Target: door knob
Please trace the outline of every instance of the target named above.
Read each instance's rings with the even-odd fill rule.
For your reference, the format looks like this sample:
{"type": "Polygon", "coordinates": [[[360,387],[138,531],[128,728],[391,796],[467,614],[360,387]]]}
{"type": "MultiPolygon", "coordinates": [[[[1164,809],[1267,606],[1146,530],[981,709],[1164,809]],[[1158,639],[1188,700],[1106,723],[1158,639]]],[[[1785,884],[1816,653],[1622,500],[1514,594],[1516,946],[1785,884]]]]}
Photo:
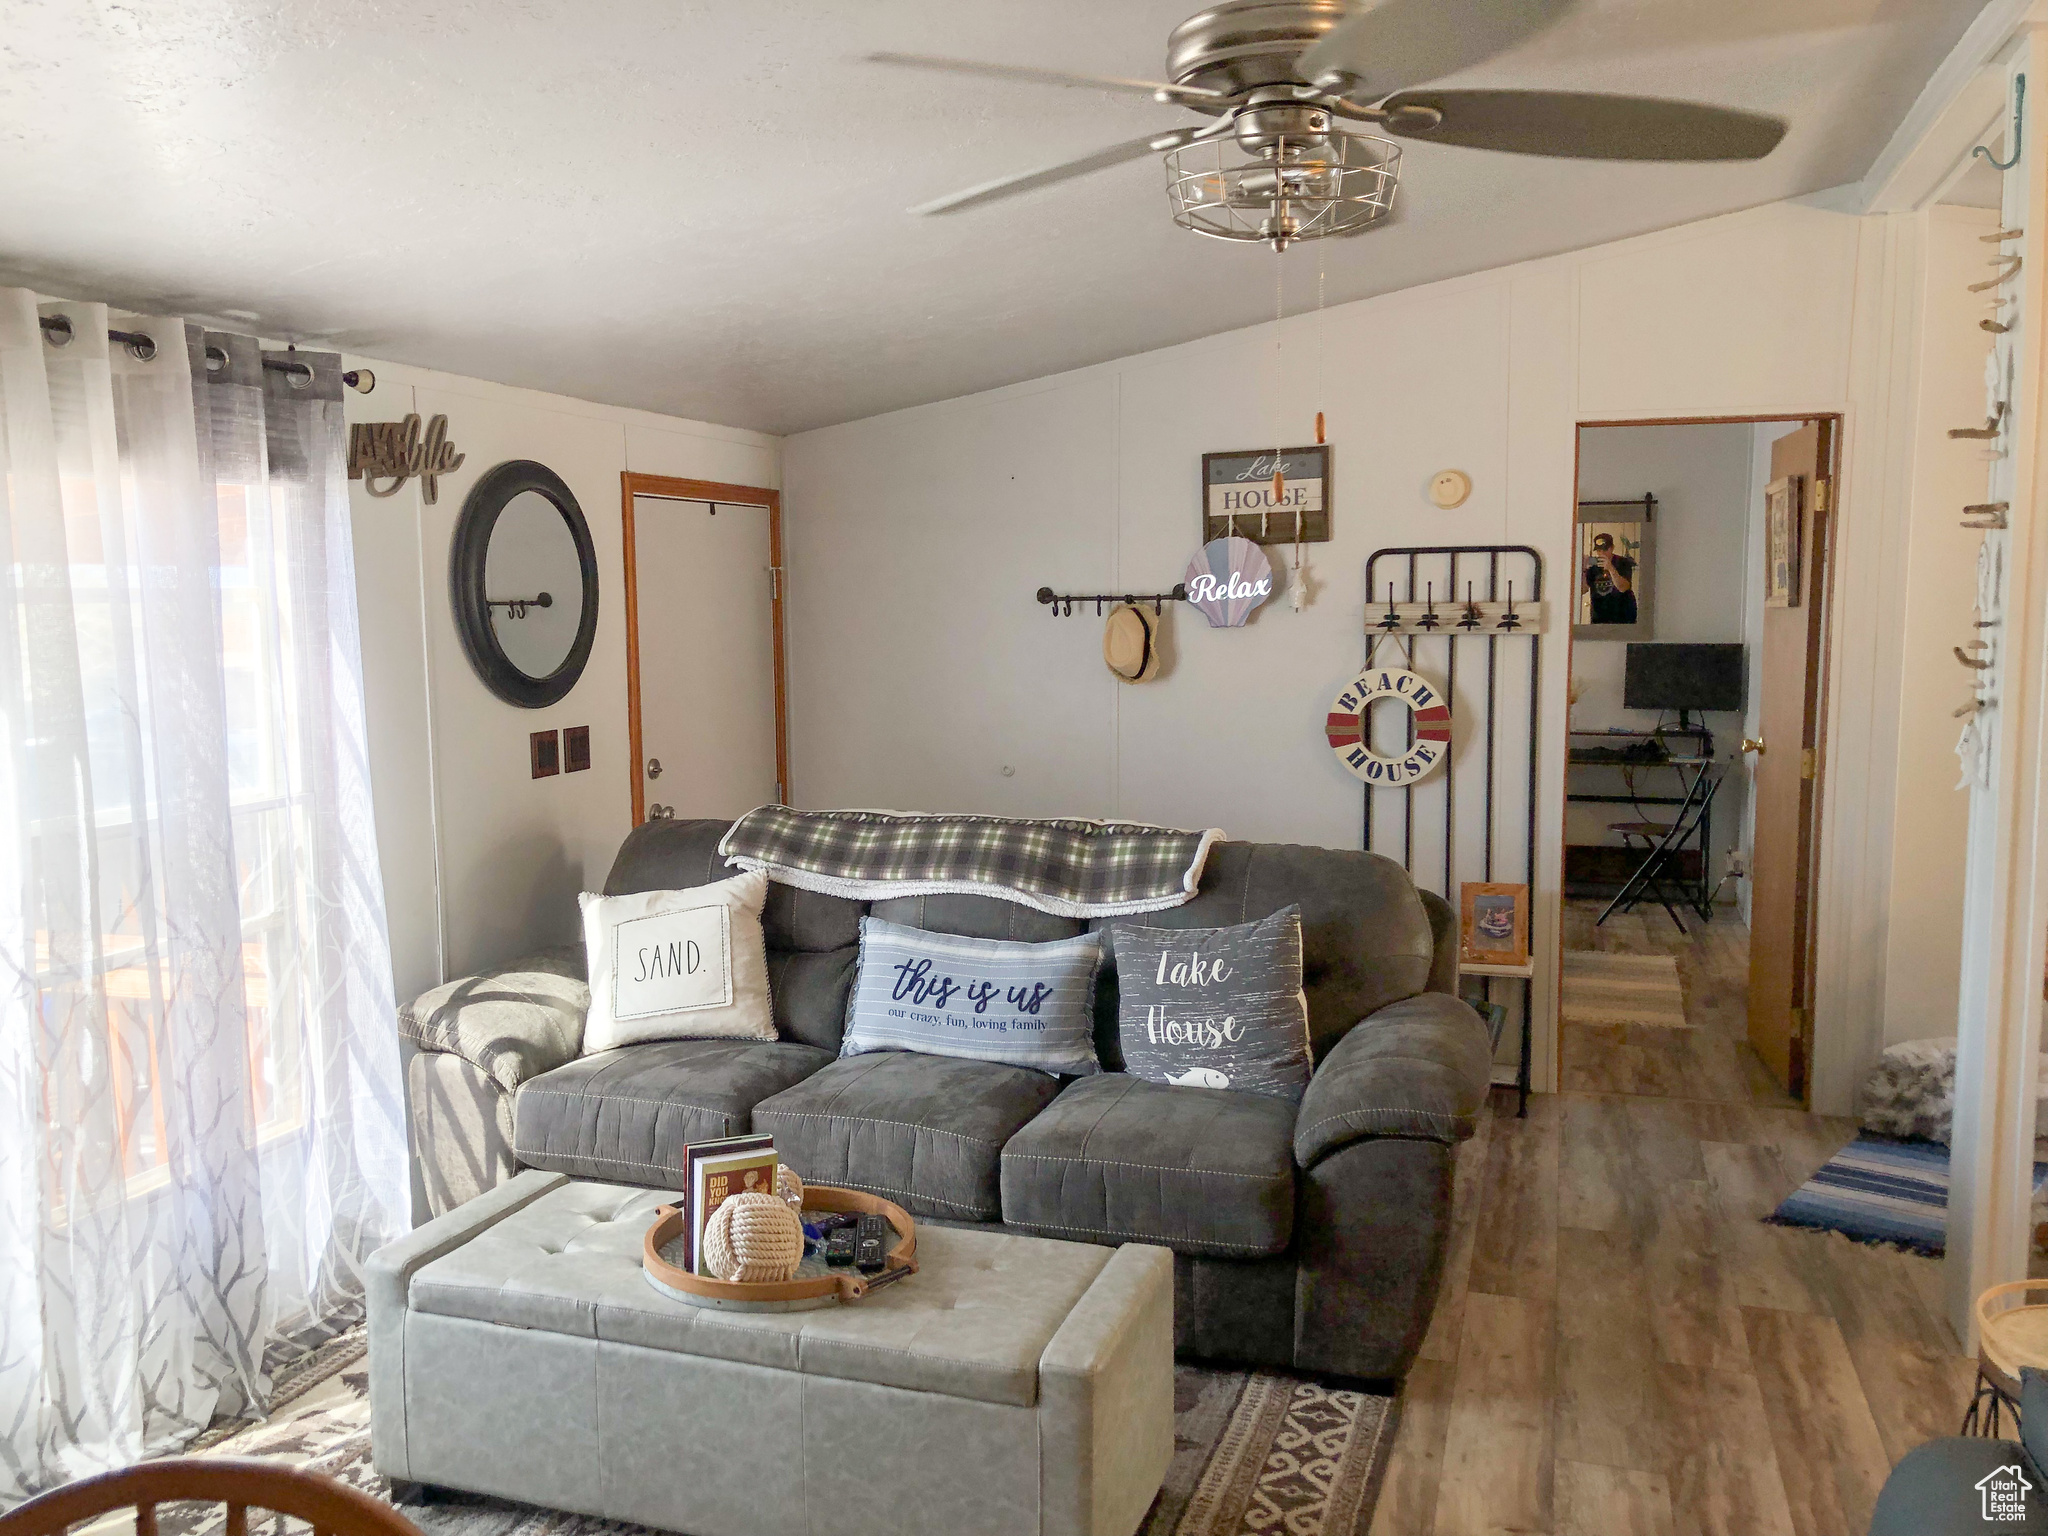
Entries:
{"type": "Polygon", "coordinates": [[[1740,750],[1743,754],[1754,753],[1760,756],[1765,753],[1766,747],[1764,739],[1760,738],[1742,738],[1740,750]]]}
{"type": "Polygon", "coordinates": [[[649,758],[646,765],[646,777],[650,779],[658,779],[663,771],[662,766],[658,758],[649,758]]]}

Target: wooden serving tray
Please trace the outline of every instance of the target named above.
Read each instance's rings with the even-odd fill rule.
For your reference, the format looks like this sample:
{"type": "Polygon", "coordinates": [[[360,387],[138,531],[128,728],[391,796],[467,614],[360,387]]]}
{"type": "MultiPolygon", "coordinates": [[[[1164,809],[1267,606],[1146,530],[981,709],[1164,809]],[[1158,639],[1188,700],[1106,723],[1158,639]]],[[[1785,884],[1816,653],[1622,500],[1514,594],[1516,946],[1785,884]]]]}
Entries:
{"type": "MultiPolygon", "coordinates": [[[[680,1269],[662,1257],[662,1249],[682,1235],[684,1215],[676,1206],[663,1205],[643,1239],[643,1272],[659,1290],[689,1304],[732,1310],[795,1311],[861,1299],[869,1288],[871,1278],[849,1269],[799,1276],[788,1281],[748,1283],[722,1281],[680,1269]]],[[[803,1191],[806,1211],[883,1215],[894,1229],[898,1240],[887,1256],[884,1275],[903,1270],[916,1273],[915,1222],[896,1204],[865,1192],[808,1184],[803,1191]]]]}

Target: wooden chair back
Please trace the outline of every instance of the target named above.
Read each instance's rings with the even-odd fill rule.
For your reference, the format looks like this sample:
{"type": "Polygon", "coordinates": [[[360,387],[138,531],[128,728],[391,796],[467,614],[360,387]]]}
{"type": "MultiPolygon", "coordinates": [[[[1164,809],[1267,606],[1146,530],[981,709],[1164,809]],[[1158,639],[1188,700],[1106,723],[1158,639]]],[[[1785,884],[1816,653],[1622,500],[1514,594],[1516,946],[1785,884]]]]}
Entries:
{"type": "Polygon", "coordinates": [[[225,1536],[247,1536],[250,1508],[277,1513],[306,1522],[318,1536],[422,1536],[417,1527],[390,1505],[324,1474],[255,1459],[218,1457],[184,1457],[148,1461],[67,1484],[29,1500],[0,1517],[0,1536],[63,1536],[68,1528],[132,1506],[135,1536],[157,1536],[157,1505],[170,1502],[220,1503],[226,1506],[225,1536]]]}

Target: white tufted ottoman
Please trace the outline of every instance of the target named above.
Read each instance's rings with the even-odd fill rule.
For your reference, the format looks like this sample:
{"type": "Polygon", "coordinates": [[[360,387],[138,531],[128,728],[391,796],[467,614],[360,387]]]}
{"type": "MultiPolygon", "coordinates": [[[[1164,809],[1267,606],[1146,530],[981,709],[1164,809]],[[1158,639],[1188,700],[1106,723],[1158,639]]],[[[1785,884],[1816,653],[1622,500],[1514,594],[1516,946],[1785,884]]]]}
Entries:
{"type": "Polygon", "coordinates": [[[527,1171],[376,1252],[368,1268],[373,1461],[394,1482],[450,1487],[700,1536],[1130,1536],[1152,1501],[1173,1452],[1172,1259],[1165,1249],[1136,1245],[1113,1249],[991,1232],[921,1228],[918,1274],[854,1305],[778,1315],[696,1309],[658,1294],[640,1274],[640,1239],[668,1194],[527,1171]]]}

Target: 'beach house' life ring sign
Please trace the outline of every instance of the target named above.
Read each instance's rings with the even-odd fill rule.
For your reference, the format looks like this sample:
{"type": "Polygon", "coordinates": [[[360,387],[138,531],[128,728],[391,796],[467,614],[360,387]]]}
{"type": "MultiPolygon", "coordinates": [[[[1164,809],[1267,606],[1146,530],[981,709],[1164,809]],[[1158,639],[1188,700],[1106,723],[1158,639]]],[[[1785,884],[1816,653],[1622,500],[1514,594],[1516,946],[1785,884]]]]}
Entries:
{"type": "Polygon", "coordinates": [[[1420,782],[1442,764],[1450,753],[1451,715],[1448,698],[1424,678],[1410,671],[1373,667],[1360,674],[1335,697],[1327,717],[1326,734],[1331,749],[1349,772],[1369,784],[1398,787],[1420,782]],[[1386,698],[1406,705],[1413,712],[1414,742],[1402,756],[1388,758],[1373,751],[1368,744],[1368,720],[1371,703],[1386,698]]]}

